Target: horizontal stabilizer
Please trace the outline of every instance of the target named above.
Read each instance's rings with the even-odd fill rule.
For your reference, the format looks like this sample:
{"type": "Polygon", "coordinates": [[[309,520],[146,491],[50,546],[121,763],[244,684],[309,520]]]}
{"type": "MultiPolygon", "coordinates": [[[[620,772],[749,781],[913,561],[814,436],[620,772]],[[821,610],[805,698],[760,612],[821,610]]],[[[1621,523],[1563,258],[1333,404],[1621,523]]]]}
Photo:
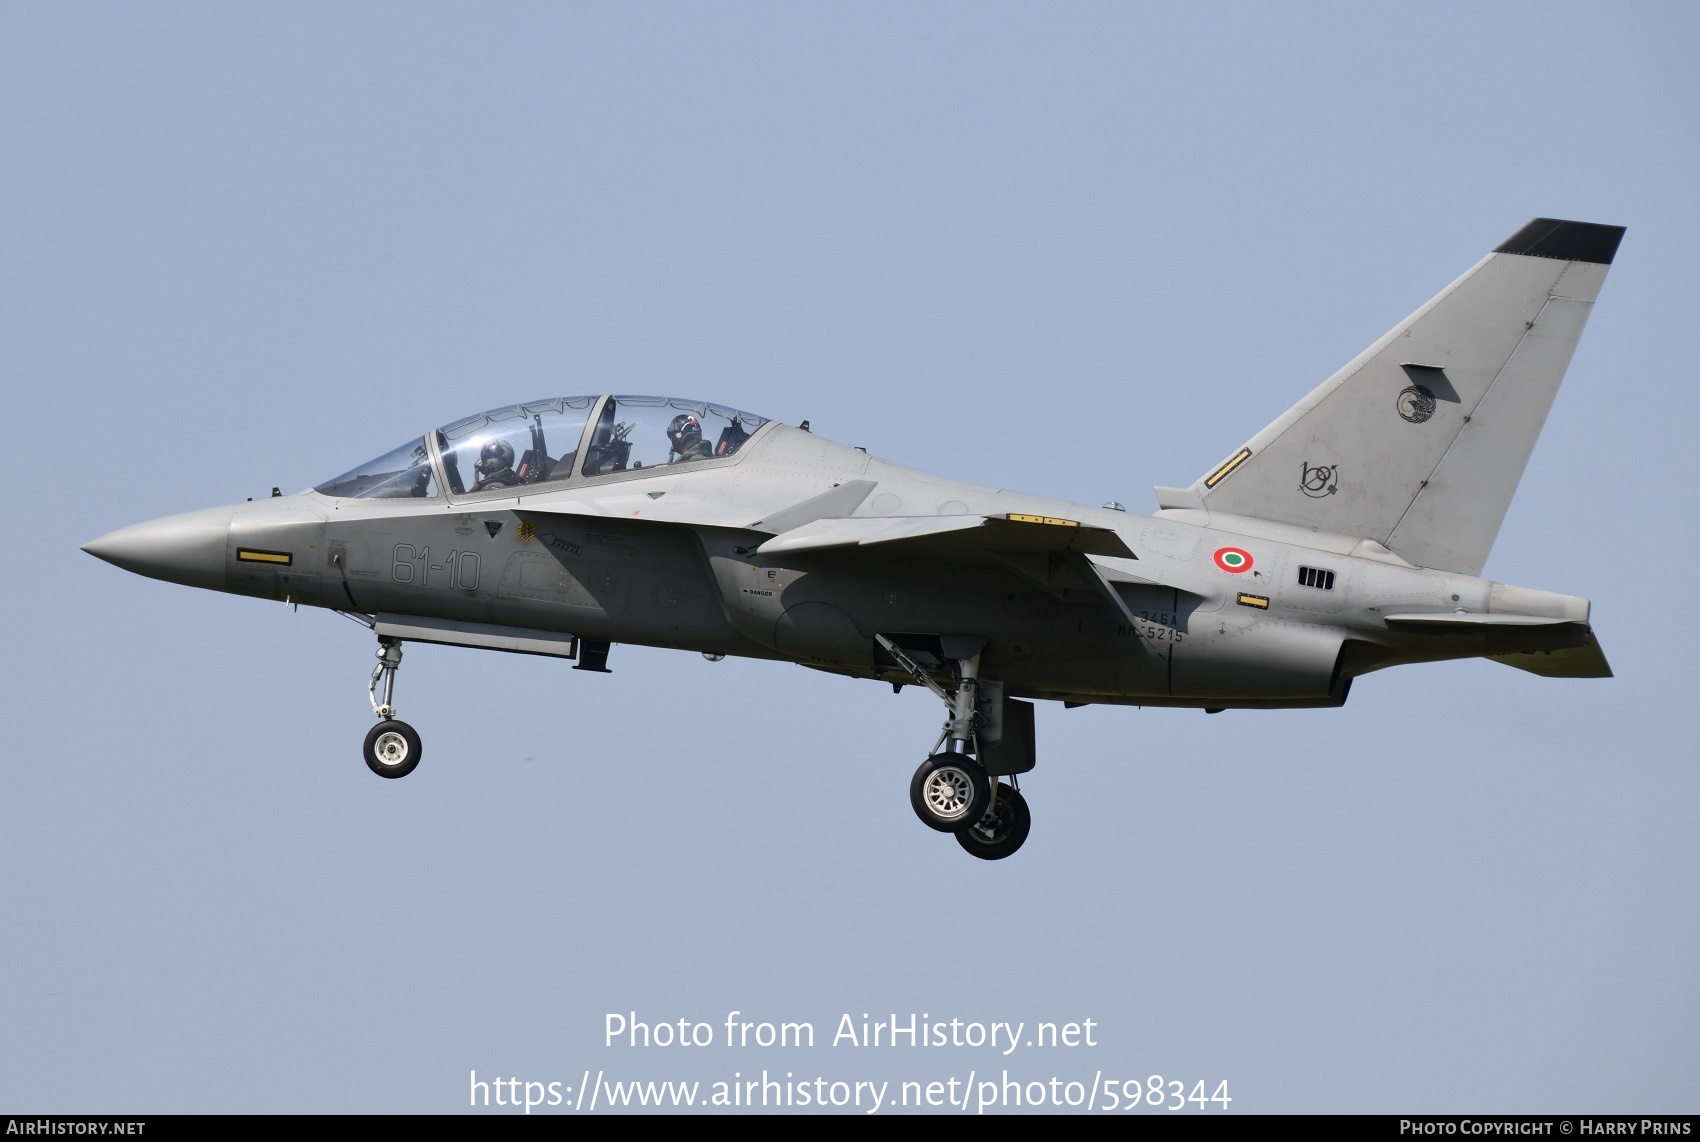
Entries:
{"type": "Polygon", "coordinates": [[[1456,612],[1435,612],[1388,615],[1385,620],[1389,625],[1421,629],[1480,629],[1486,627],[1536,627],[1561,625],[1575,622],[1571,618],[1532,615],[1456,612]]]}
{"type": "Polygon", "coordinates": [[[1491,660],[1545,677],[1570,678],[1608,678],[1614,676],[1594,634],[1590,630],[1585,645],[1540,652],[1493,655],[1491,660]]]}
{"type": "MultiPolygon", "coordinates": [[[[1550,673],[1548,668],[1557,656],[1594,647],[1594,657],[1600,654],[1589,624],[1571,617],[1516,614],[1441,612],[1387,615],[1388,628],[1408,634],[1427,634],[1442,638],[1479,638],[1484,656],[1537,673],[1550,673]]],[[[1592,668],[1579,659],[1557,676],[1607,676],[1567,673],[1571,668],[1592,668]]],[[[1604,659],[1600,656],[1598,666],[1604,670],[1604,659]]]]}

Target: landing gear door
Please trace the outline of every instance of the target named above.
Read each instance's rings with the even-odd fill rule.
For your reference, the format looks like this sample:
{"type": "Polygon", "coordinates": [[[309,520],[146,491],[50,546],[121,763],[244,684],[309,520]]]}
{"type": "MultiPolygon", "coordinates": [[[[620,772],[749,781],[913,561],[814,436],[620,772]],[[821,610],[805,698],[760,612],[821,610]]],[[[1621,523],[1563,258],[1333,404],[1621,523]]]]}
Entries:
{"type": "Polygon", "coordinates": [[[999,777],[1027,772],[1035,768],[1036,758],[1033,703],[1005,698],[1003,683],[996,681],[981,681],[976,696],[978,758],[989,777],[999,777]]]}

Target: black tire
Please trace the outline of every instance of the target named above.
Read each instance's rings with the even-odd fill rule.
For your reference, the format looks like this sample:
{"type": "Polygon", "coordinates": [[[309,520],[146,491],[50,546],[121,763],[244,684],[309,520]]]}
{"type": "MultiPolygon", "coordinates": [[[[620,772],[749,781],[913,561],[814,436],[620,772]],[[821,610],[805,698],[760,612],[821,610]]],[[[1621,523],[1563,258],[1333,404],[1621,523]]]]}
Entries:
{"type": "Polygon", "coordinates": [[[968,827],[980,819],[991,796],[988,778],[979,763],[966,755],[945,753],[931,756],[916,770],[911,783],[911,802],[915,812],[923,823],[940,832],[954,832],[968,827]]]}
{"type": "Polygon", "coordinates": [[[996,803],[973,826],[955,833],[958,844],[971,855],[984,860],[998,860],[1010,856],[1020,848],[1027,838],[1031,827],[1030,810],[1022,795],[1010,785],[999,782],[996,803]]]}
{"type": "Polygon", "coordinates": [[[421,741],[415,730],[407,723],[396,720],[385,720],[374,725],[365,737],[363,753],[368,768],[381,777],[393,779],[407,776],[417,767],[422,755],[421,741]]]}

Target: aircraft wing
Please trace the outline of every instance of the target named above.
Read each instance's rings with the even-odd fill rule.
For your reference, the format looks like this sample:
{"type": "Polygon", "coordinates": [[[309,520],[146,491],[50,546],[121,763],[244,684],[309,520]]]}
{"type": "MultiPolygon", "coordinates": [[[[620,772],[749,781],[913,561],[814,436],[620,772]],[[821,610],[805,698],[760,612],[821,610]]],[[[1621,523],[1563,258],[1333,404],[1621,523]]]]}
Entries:
{"type": "Polygon", "coordinates": [[[1133,554],[1113,530],[1081,525],[1076,521],[1011,513],[999,516],[967,515],[820,519],[774,536],[756,549],[761,555],[865,547],[899,548],[944,558],[976,556],[1007,552],[1077,553],[1133,558],[1133,554]]]}
{"type": "Polygon", "coordinates": [[[935,536],[982,526],[986,517],[963,515],[958,516],[883,517],[873,518],[821,519],[781,533],[763,543],[757,550],[761,555],[887,543],[927,536],[935,536]]]}

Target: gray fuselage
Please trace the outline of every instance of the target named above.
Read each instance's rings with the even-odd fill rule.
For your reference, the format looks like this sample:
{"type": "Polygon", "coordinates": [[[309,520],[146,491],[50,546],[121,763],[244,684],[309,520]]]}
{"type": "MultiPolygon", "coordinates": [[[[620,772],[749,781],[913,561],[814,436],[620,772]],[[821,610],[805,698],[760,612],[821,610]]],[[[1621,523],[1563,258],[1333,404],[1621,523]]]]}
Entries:
{"type": "Polygon", "coordinates": [[[789,660],[853,676],[900,680],[903,672],[878,651],[875,635],[970,635],[986,639],[981,675],[1001,681],[1012,696],[1085,702],[1225,708],[1339,705],[1354,675],[1395,663],[1542,650],[1576,641],[1545,627],[1392,627],[1386,617],[1511,612],[1587,624],[1587,601],[1411,566],[1387,552],[1326,535],[1292,537],[1276,526],[1233,532],[1163,515],[1148,517],[946,480],[886,462],[804,431],[768,422],[735,457],[579,478],[536,491],[512,488],[423,499],[351,499],[306,492],[154,521],[97,540],[89,549],[132,570],[211,589],[371,615],[411,616],[717,654],[789,660]],[[835,490],[854,486],[857,499],[845,519],[1028,515],[1113,532],[1134,558],[1092,557],[1069,551],[1017,551],[929,540],[762,554],[755,549],[777,532],[811,522],[805,514],[769,525],[810,500],[829,507],[835,490]]]}

